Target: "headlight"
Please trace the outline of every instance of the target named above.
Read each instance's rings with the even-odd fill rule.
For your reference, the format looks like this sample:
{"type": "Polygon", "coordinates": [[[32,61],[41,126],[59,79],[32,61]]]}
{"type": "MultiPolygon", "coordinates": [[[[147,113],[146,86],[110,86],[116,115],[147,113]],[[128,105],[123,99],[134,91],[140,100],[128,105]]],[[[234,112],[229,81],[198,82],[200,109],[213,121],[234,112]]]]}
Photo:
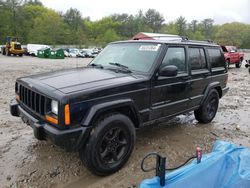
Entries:
{"type": "Polygon", "coordinates": [[[55,113],[53,114],[58,115],[58,102],[54,100],[52,100],[51,105],[51,109],[52,113],[55,113]]]}

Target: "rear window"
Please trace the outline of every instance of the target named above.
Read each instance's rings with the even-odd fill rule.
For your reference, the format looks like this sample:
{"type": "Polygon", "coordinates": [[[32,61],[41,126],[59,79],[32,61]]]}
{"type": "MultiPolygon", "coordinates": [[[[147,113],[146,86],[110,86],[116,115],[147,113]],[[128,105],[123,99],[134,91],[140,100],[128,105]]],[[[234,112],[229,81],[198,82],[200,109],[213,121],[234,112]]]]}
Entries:
{"type": "Polygon", "coordinates": [[[208,49],[209,60],[211,64],[211,66],[212,68],[225,67],[225,62],[224,58],[221,53],[220,49],[215,49],[216,48],[212,49],[208,49]]]}
{"type": "Polygon", "coordinates": [[[189,48],[189,63],[191,70],[206,69],[207,67],[206,59],[205,58],[205,54],[203,48],[189,48]]]}

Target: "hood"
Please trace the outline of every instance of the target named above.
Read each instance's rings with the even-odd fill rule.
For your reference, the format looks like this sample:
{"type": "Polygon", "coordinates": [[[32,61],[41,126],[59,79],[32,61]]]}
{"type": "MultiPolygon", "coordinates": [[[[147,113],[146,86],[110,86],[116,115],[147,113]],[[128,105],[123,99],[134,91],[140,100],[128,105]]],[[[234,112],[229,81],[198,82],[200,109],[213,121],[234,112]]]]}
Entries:
{"type": "Polygon", "coordinates": [[[117,72],[110,70],[91,68],[85,67],[87,68],[78,68],[69,70],[65,70],[53,72],[37,75],[27,77],[22,80],[28,82],[37,83],[49,86],[52,89],[58,90],[65,94],[69,94],[69,93],[99,89],[105,88],[130,82],[137,80],[137,78],[128,74],[117,72]]]}

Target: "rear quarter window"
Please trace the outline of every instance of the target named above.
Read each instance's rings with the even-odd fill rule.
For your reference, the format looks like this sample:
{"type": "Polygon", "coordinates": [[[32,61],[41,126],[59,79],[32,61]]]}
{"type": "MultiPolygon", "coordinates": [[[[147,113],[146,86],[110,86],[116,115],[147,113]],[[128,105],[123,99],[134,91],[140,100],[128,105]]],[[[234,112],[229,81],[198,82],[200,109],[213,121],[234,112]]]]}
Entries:
{"type": "Polygon", "coordinates": [[[222,54],[220,49],[218,48],[209,48],[211,49],[207,49],[208,55],[209,60],[211,65],[211,68],[225,68],[225,62],[223,54],[222,54]]]}

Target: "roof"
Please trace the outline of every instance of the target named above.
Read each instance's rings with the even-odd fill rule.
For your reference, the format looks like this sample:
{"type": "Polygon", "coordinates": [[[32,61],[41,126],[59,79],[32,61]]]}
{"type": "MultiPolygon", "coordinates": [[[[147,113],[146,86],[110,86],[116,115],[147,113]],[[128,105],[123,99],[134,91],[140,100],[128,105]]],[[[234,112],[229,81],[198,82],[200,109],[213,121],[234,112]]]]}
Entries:
{"type": "Polygon", "coordinates": [[[179,39],[177,40],[130,40],[120,41],[112,42],[112,44],[123,43],[155,43],[160,44],[158,43],[163,44],[177,44],[175,45],[182,44],[190,44],[200,46],[211,46],[216,47],[220,46],[214,43],[204,41],[200,41],[186,40],[179,39]]]}
{"type": "Polygon", "coordinates": [[[149,42],[161,43],[182,44],[191,44],[196,45],[213,46],[218,46],[217,44],[210,40],[202,41],[193,40],[189,40],[187,37],[183,37],[178,35],[165,34],[157,33],[153,33],[141,32],[139,33],[138,33],[134,36],[133,37],[131,41],[149,42]]]}

